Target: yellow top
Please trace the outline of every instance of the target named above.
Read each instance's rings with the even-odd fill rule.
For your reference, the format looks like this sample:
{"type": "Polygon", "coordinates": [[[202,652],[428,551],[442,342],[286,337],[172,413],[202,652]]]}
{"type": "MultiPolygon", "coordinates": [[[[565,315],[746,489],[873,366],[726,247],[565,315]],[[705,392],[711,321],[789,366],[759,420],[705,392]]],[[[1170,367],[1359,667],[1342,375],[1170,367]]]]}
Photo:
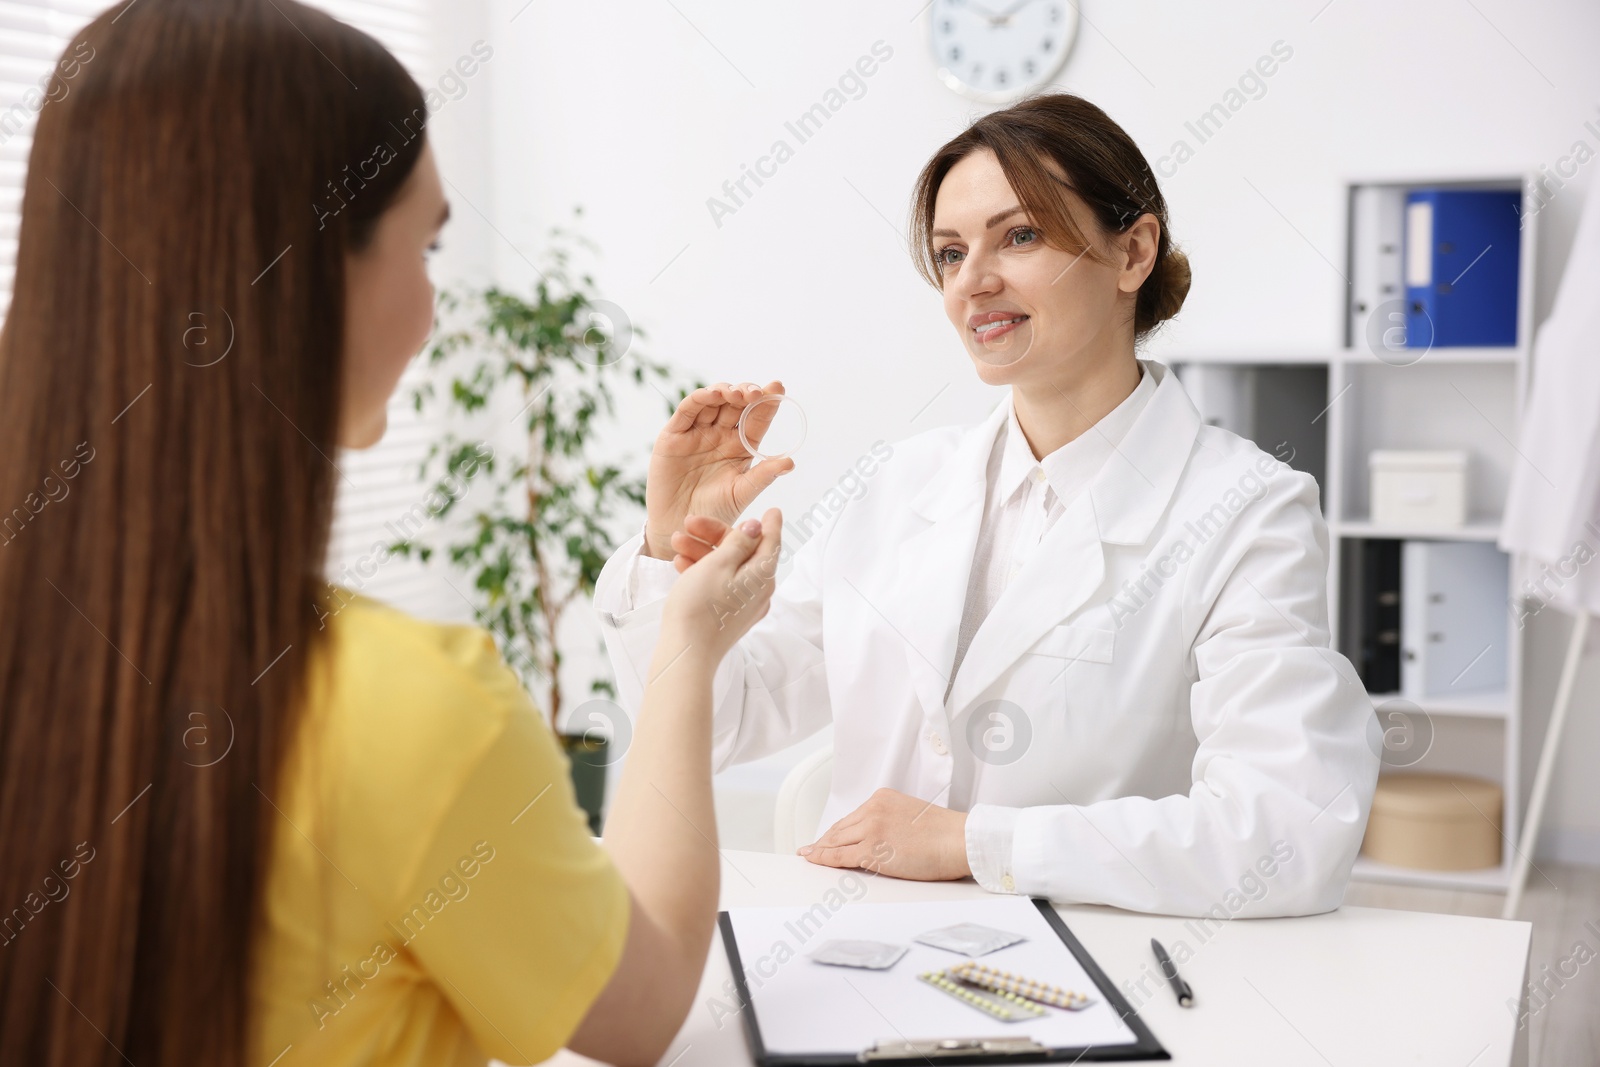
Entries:
{"type": "Polygon", "coordinates": [[[273,808],[273,859],[265,885],[265,921],[252,977],[255,1067],[482,1065],[488,1056],[520,1065],[545,1060],[563,1046],[617,966],[629,922],[629,893],[609,857],[593,840],[570,783],[568,759],[483,628],[423,622],[353,593],[327,617],[327,656],[314,665],[308,708],[278,782],[257,799],[273,808]]]}

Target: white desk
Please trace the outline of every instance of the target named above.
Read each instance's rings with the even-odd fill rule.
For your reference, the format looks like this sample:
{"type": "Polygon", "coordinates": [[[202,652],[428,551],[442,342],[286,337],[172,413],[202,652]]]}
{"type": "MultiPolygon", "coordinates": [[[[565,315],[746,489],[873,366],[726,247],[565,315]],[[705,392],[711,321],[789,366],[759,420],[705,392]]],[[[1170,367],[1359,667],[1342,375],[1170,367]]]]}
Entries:
{"type": "MultiPolygon", "coordinates": [[[[1526,1067],[1528,1030],[1519,1027],[1507,1003],[1524,1004],[1531,923],[1352,907],[1312,917],[1210,923],[1133,913],[1100,906],[1062,905],[1057,910],[1179,1065],[1351,1067],[1526,1067]],[[1195,951],[1179,969],[1195,992],[1196,1006],[1182,1010],[1156,967],[1148,942],[1156,936],[1177,957],[1179,940],[1195,951]]],[[[795,856],[724,851],[722,906],[816,905],[828,891],[855,886],[840,879],[850,872],[866,887],[855,900],[877,902],[987,897],[975,883],[920,883],[819,867],[795,856]]],[[[731,974],[720,936],[715,937],[704,977],[689,1018],[662,1063],[680,1067],[747,1067],[751,1062],[740,1018],[716,1010],[711,1002],[737,1003],[722,991],[731,974]]],[[[573,1065],[593,1062],[565,1052],[549,1063],[573,1065]]]]}

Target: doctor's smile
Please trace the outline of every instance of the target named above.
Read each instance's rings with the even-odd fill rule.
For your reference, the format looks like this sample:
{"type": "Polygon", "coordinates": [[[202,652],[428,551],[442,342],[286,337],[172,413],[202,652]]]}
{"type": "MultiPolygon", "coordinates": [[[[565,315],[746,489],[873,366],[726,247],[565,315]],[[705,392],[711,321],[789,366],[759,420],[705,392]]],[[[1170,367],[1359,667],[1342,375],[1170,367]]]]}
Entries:
{"type": "Polygon", "coordinates": [[[975,315],[968,320],[977,338],[982,343],[988,343],[1006,335],[1028,320],[1028,316],[1019,314],[1004,312],[989,312],[982,315],[975,315]]]}

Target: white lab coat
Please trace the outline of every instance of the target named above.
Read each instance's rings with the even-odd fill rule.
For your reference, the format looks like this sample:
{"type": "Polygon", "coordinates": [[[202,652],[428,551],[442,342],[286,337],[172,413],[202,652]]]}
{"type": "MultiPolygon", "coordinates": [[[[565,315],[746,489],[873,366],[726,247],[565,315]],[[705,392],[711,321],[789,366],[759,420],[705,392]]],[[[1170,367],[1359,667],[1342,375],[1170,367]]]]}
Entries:
{"type": "MultiPolygon", "coordinates": [[[[1600,191],[1589,191],[1572,249],[1551,313],[1538,332],[1534,353],[1532,386],[1525,412],[1498,543],[1501,550],[1525,555],[1526,572],[1520,592],[1529,598],[1519,606],[1519,619],[1537,613],[1549,602],[1570,610],[1600,614],[1600,300],[1600,191]]],[[[1600,637],[1598,630],[1591,635],[1591,649],[1600,637]]]]}
{"type": "MultiPolygon", "coordinates": [[[[947,702],[943,701],[984,506],[986,463],[1009,402],[974,427],[936,429],[895,445],[865,491],[799,551],[767,614],[722,662],[714,681],[713,760],[717,769],[778,751],[833,723],[836,762],[819,833],[885,786],[969,813],[966,844],[987,888],[1161,913],[1229,917],[1314,913],[1338,907],[1365,828],[1382,749],[1371,702],[1349,661],[1331,649],[1326,606],[1328,540],[1315,481],[1226,430],[1205,425],[1170,368],[1145,360],[1158,386],[1104,468],[1059,518],[976,632],[947,702]]],[[[627,608],[626,583],[638,535],[607,561],[594,598],[625,709],[636,710],[659,629],[661,597],[627,608]]]]}

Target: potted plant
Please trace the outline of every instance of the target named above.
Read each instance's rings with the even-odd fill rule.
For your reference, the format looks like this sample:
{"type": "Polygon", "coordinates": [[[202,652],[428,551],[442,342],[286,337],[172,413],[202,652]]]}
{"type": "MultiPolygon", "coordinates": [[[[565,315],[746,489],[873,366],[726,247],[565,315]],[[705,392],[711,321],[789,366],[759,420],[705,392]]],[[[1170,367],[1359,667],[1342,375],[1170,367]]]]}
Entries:
{"type": "Polygon", "coordinates": [[[582,732],[560,732],[565,697],[560,676],[564,657],[556,636],[562,619],[577,600],[589,600],[602,567],[615,548],[611,533],[624,513],[644,507],[645,477],[591,456],[596,429],[614,419],[617,388],[650,388],[662,397],[669,415],[692,387],[672,386],[670,368],[640,355],[634,343],[643,336],[619,307],[598,297],[590,275],[573,273],[569,244],[594,247],[574,232],[552,229],[547,263],[529,298],[497,287],[446,292],[439,297],[439,324],[425,354],[431,374],[413,393],[414,407],[460,418],[440,420],[487,431],[475,437],[449,428],[431,447],[420,469],[423,480],[432,483],[440,520],[457,511],[459,536],[442,545],[415,538],[392,544],[393,551],[429,563],[441,549],[451,567],[466,577],[475,612],[559,736],[571,760],[575,791],[595,834],[600,832],[606,769],[626,749],[628,722],[614,703],[615,687],[608,677],[590,680],[590,694],[603,694],[582,732]],[[492,439],[510,434],[526,447],[508,458],[495,450],[492,439]],[[503,412],[514,404],[517,412],[507,425],[503,412]],[[462,492],[468,477],[477,492],[462,492]]]}

